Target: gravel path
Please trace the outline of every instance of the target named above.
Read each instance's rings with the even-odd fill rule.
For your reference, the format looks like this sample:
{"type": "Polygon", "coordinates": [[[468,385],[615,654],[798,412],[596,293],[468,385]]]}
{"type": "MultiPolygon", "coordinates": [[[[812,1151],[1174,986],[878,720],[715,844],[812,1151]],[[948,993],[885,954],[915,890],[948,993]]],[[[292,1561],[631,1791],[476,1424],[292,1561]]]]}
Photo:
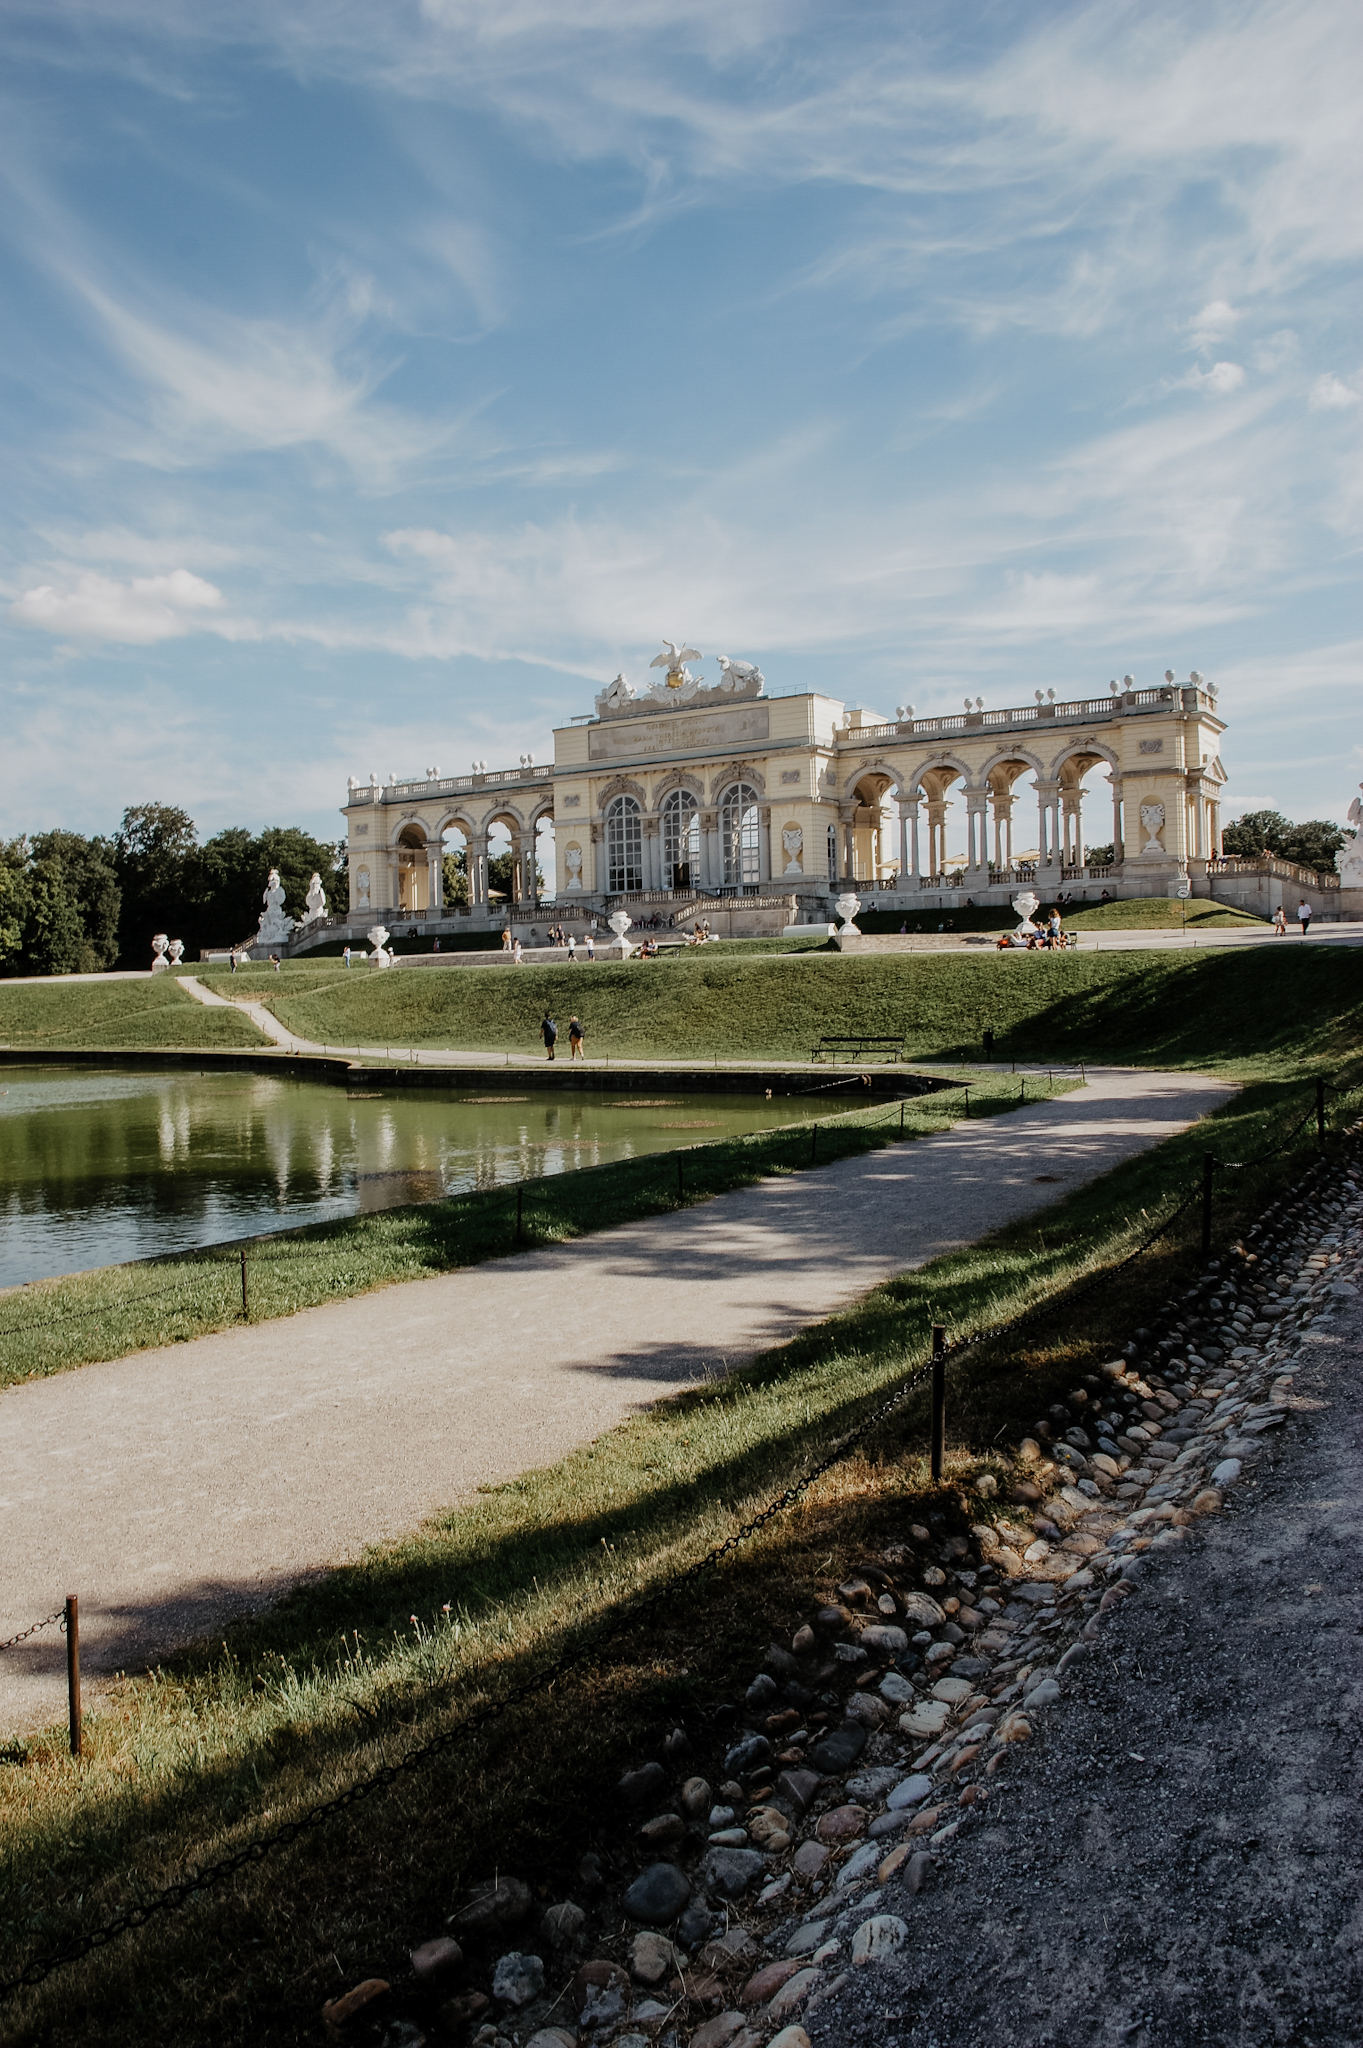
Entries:
{"type": "MultiPolygon", "coordinates": [[[[22,1385],[0,1400],[0,1639],[80,1593],[87,1672],[134,1668],[308,1575],[354,1557],[367,1543],[402,1534],[477,1487],[547,1463],[670,1391],[691,1385],[845,1307],[877,1283],[1027,1214],[1166,1138],[1226,1098],[1226,1084],[1196,1076],[1103,1072],[1075,1093],[825,1169],[768,1181],[701,1206],[545,1249],[22,1385]]],[[[52,1631],[0,1660],[0,1731],[43,1725],[64,1712],[61,1639],[52,1631]]]]}
{"type": "Polygon", "coordinates": [[[852,1912],[895,1916],[904,1932],[898,1952],[847,1973],[804,2022],[816,2048],[1177,2048],[1184,2043],[1354,2048],[1363,2036],[1359,1948],[1360,1813],[1358,1759],[1363,1622],[1357,1567],[1363,1524],[1358,1478],[1363,1452],[1363,1205],[1355,1194],[1355,1217],[1335,1273],[1354,1274],[1306,1332],[1284,1370],[1292,1382],[1289,1424],[1229,1491],[1223,1513],[1201,1523],[1197,1544],[1136,1566],[1137,1593],[1094,1629],[1091,1649],[1063,1678],[1064,1702],[1033,1717],[1044,1739],[1011,1749],[983,1810],[942,1856],[935,1881],[917,1897],[897,1879],[852,1912]]]}

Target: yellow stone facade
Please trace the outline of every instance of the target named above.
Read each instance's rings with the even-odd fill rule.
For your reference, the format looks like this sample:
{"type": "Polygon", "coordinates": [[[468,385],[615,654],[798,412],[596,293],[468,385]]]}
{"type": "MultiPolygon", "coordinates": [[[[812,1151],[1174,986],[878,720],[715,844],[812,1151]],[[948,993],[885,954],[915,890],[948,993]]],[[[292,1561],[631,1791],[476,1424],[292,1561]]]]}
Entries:
{"type": "Polygon", "coordinates": [[[347,806],[351,921],[438,924],[448,917],[441,872],[448,832],[465,841],[471,905],[460,916],[506,915],[487,901],[488,835],[500,824],[512,840],[515,918],[534,914],[535,836],[546,819],[554,824],[554,911],[685,907],[706,894],[799,899],[802,916],[819,915],[848,886],[889,909],[1004,900],[1020,886],[1081,894],[1162,895],[1184,877],[1197,895],[1208,893],[1207,863],[1220,855],[1221,732],[1215,697],[1198,676],[1141,690],[1128,680],[1103,696],[1056,701],[1052,694],[1015,708],[876,722],[830,695],[699,689],[680,703],[601,696],[597,711],[556,730],[554,764],[454,777],[351,785],[347,806]],[[966,864],[946,862],[948,818],[966,837],[966,864]],[[1081,783],[1096,768],[1107,785],[1097,805],[1081,783]],[[1111,843],[1113,859],[1091,864],[1087,847],[1111,843]]]}

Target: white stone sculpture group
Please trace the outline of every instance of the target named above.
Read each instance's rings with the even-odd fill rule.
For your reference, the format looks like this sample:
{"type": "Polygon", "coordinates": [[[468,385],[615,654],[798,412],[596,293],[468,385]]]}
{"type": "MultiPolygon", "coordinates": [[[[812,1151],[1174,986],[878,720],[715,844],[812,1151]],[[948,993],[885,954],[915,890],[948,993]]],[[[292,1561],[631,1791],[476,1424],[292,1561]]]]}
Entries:
{"type": "Polygon", "coordinates": [[[164,934],[154,935],[152,943],[153,951],[152,973],[165,972],[181,964],[184,950],[184,941],[177,939],[172,941],[164,934]]]}
{"type": "Polygon", "coordinates": [[[834,908],[842,922],[841,936],[861,934],[854,921],[855,916],[861,907],[861,899],[852,892],[837,897],[834,908]]]}
{"type": "Polygon", "coordinates": [[[659,704],[702,703],[730,696],[758,696],[766,680],[757,665],[723,656],[716,657],[721,678],[709,686],[685,664],[704,659],[699,650],[679,642],[663,640],[663,652],[652,660],[649,669],[663,669],[665,676],[651,684],[641,699],[622,672],[595,699],[598,712],[605,715],[618,714],[633,707],[644,708],[659,704]]]}
{"type": "Polygon", "coordinates": [[[1165,805],[1157,800],[1141,803],[1139,812],[1141,824],[1147,836],[1147,842],[1141,851],[1146,854],[1162,854],[1165,850],[1159,840],[1158,835],[1165,825],[1165,805]]]}
{"type": "Polygon", "coordinates": [[[263,897],[265,908],[260,916],[256,944],[267,946],[287,944],[296,922],[284,912],[285,892],[277,868],[270,868],[263,897]]]}
{"type": "Polygon", "coordinates": [[[799,826],[789,826],[782,829],[782,843],[786,856],[786,865],[783,871],[784,875],[803,875],[801,858],[803,845],[803,831],[799,826]]]}
{"type": "Polygon", "coordinates": [[[393,954],[391,950],[386,950],[390,934],[384,926],[378,924],[368,930],[366,935],[369,940],[371,949],[369,956],[370,964],[381,969],[386,969],[392,964],[393,954]]]}
{"type": "MultiPolygon", "coordinates": [[[[1346,819],[1353,830],[1336,853],[1335,862],[1343,888],[1363,888],[1363,803],[1357,795],[1350,804],[1346,819]]],[[[1360,792],[1363,793],[1363,784],[1359,784],[1360,792]]]]}

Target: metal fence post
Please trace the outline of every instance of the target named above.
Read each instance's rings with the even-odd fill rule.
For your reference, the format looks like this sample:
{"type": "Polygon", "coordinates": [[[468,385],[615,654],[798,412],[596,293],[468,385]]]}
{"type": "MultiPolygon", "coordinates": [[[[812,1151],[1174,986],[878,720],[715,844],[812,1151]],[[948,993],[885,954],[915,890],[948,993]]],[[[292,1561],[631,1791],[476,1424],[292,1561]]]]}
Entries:
{"type": "Polygon", "coordinates": [[[1202,1196],[1202,1253],[1204,1257],[1210,1253],[1212,1241],[1212,1207],[1213,1181],[1217,1163],[1213,1155],[1204,1154],[1202,1196]]]}
{"type": "Polygon", "coordinates": [[[941,1479],[943,1469],[945,1428],[946,1325],[934,1323],[932,1328],[932,1401],[931,1438],[931,1476],[935,1482],[941,1479]]]}
{"type": "Polygon", "coordinates": [[[81,1694],[78,1595],[67,1594],[65,1604],[65,1618],[67,1641],[67,1662],[70,1754],[78,1759],[82,1754],[82,1713],[81,1694]]]}

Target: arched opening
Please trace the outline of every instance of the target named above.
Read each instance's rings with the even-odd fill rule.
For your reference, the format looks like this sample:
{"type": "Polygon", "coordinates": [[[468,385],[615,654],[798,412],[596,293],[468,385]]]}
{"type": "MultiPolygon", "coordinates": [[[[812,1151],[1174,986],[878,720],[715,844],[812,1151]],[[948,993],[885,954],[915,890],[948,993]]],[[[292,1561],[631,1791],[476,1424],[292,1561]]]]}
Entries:
{"type": "Polygon", "coordinates": [[[676,789],[667,796],[662,806],[662,850],[664,887],[687,892],[698,884],[700,873],[700,820],[697,799],[688,789],[676,789]]]}
{"type": "Polygon", "coordinates": [[[396,849],[396,909],[401,917],[425,916],[429,905],[429,880],[427,842],[424,829],[410,822],[399,832],[396,849]]]}
{"type": "Polygon", "coordinates": [[[1015,758],[995,763],[988,772],[987,782],[992,823],[992,843],[988,849],[990,871],[1006,878],[1016,869],[1030,866],[1014,847],[1015,822],[1021,831],[1021,820],[1014,817],[1017,785],[1031,767],[1025,760],[1015,758]]]}
{"type": "Polygon", "coordinates": [[[1059,857],[1066,879],[1084,879],[1082,872],[1089,864],[1110,867],[1116,854],[1117,827],[1115,817],[1107,843],[1090,850],[1088,820],[1093,820],[1100,832],[1106,821],[1102,815],[1102,783],[1109,780],[1107,760],[1087,749],[1067,757],[1059,770],[1059,857]]]}
{"type": "Polygon", "coordinates": [[[606,810],[606,840],[607,894],[637,893],[642,890],[642,814],[638,800],[622,794],[611,801],[606,810]]]}
{"type": "Polygon", "coordinates": [[[459,825],[445,825],[441,835],[441,895],[445,908],[455,908],[469,905],[471,898],[467,834],[459,825]]]}
{"type": "Polygon", "coordinates": [[[948,821],[953,805],[946,793],[955,783],[964,779],[959,769],[946,764],[923,771],[918,778],[918,787],[926,801],[927,853],[925,873],[934,882],[944,881],[950,874],[954,886],[955,870],[966,867],[967,848],[948,849],[948,821]]]}
{"type": "Polygon", "coordinates": [[[726,789],[720,799],[719,820],[723,886],[753,893],[759,889],[761,876],[760,816],[758,791],[746,782],[738,782],[726,789]]]}
{"type": "Polygon", "coordinates": [[[547,813],[537,820],[534,829],[534,854],[531,887],[536,898],[553,900],[556,894],[556,840],[553,814],[547,813]]]}
{"type": "Polygon", "coordinates": [[[861,776],[851,791],[853,810],[850,837],[850,878],[873,887],[890,885],[899,867],[896,823],[890,793],[894,785],[891,777],[881,771],[861,776]]]}
{"type": "Polygon", "coordinates": [[[487,832],[487,899],[489,904],[502,908],[508,907],[518,896],[515,849],[511,827],[505,819],[497,818],[489,820],[487,832]]]}

